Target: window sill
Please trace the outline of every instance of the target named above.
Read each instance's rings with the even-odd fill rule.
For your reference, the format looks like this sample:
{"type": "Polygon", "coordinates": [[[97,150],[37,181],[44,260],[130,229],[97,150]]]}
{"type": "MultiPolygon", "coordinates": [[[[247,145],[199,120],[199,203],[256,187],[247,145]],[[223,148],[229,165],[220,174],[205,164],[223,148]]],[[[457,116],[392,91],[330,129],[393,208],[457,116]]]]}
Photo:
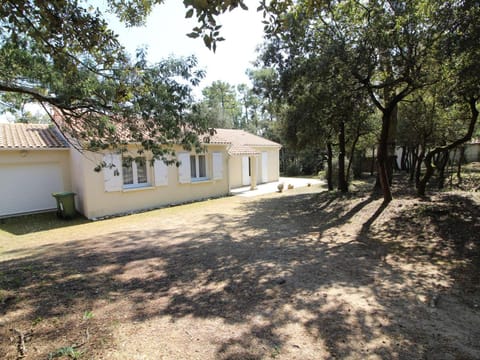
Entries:
{"type": "Polygon", "coordinates": [[[196,179],[191,179],[190,185],[191,184],[199,184],[212,183],[213,181],[212,179],[208,178],[198,178],[196,179]]]}
{"type": "Polygon", "coordinates": [[[152,190],[156,188],[150,184],[145,184],[147,185],[132,186],[124,187],[122,188],[122,192],[143,191],[141,190],[152,190]]]}

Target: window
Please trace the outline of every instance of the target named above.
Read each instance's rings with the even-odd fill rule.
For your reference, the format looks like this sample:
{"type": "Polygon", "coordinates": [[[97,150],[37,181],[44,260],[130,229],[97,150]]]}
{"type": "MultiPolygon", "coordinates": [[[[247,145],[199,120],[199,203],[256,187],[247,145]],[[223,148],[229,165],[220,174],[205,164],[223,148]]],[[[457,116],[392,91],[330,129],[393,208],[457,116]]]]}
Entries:
{"type": "MultiPolygon", "coordinates": [[[[205,181],[210,179],[211,174],[209,174],[209,160],[207,160],[207,155],[203,154],[195,155],[189,153],[183,152],[177,155],[179,161],[178,174],[178,179],[179,183],[184,184],[188,184],[188,183],[205,181]]],[[[220,168],[217,172],[217,176],[221,179],[222,174],[220,168]]],[[[215,169],[215,163],[214,165],[214,171],[215,169]]]]}
{"type": "Polygon", "coordinates": [[[198,180],[203,180],[207,179],[206,159],[206,155],[190,155],[190,172],[191,178],[193,181],[198,180]]]}
{"type": "Polygon", "coordinates": [[[190,158],[190,168],[191,178],[197,178],[197,168],[196,157],[195,155],[191,155],[190,158]]]}
{"type": "Polygon", "coordinates": [[[134,158],[126,157],[122,159],[122,164],[123,184],[125,188],[133,187],[148,186],[147,163],[145,157],[140,157],[134,158]]]}

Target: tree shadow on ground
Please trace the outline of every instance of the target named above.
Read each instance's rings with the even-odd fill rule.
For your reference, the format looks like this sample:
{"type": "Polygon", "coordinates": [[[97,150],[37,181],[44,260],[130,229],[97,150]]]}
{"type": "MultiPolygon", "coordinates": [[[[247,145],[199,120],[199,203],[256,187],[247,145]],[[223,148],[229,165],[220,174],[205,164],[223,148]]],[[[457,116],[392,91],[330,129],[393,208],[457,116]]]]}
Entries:
{"type": "MultiPolygon", "coordinates": [[[[70,341],[75,342],[75,333],[81,326],[71,320],[81,311],[103,307],[111,316],[108,323],[94,322],[90,326],[92,354],[101,354],[112,340],[108,326],[120,322],[140,323],[167,317],[173,321],[188,318],[201,320],[220,319],[225,325],[239,328],[234,334],[223,333],[214,357],[225,359],[252,359],[281,356],[285,358],[328,358],[341,357],[420,358],[428,355],[436,335],[427,333],[434,323],[418,324],[416,318],[428,319],[432,311],[412,294],[429,292],[435,285],[428,281],[429,274],[422,275],[390,257],[401,257],[396,237],[401,231],[414,237],[419,228],[412,223],[410,230],[399,224],[410,208],[401,209],[393,226],[385,227],[377,213],[381,203],[375,196],[337,198],[327,193],[262,198],[239,205],[241,211],[228,214],[219,211],[207,213],[199,220],[184,219],[184,225],[174,229],[158,228],[117,232],[95,238],[44,247],[37,255],[0,263],[0,285],[4,294],[0,306],[1,313],[8,318],[7,324],[32,323],[39,319],[56,326],[35,327],[34,341],[59,346],[59,333],[71,334],[70,341]]],[[[464,347],[454,349],[466,359],[480,348],[467,342],[464,347]]],[[[4,335],[0,348],[11,353],[12,345],[4,335]]],[[[437,236],[447,242],[447,234],[439,227],[437,236]]],[[[413,257],[408,259],[413,267],[421,260],[413,257]]],[[[470,231],[478,229],[476,224],[469,223],[470,231]]],[[[454,265],[445,277],[459,269],[454,265]]]]}
{"type": "MultiPolygon", "coordinates": [[[[399,290],[388,294],[411,304],[418,304],[409,308],[409,316],[399,313],[397,320],[403,331],[416,335],[413,339],[422,346],[422,353],[429,358],[451,358],[473,359],[480,357],[480,348],[478,344],[480,317],[480,239],[477,235],[480,230],[480,206],[471,197],[453,193],[440,193],[427,200],[414,199],[406,204],[399,203],[400,208],[389,217],[388,224],[366,231],[362,228],[363,241],[383,243],[386,250],[382,255],[388,264],[402,272],[403,283],[399,290]],[[420,325],[411,319],[422,319],[420,325]]],[[[377,298],[385,298],[379,292],[377,298]]]]}

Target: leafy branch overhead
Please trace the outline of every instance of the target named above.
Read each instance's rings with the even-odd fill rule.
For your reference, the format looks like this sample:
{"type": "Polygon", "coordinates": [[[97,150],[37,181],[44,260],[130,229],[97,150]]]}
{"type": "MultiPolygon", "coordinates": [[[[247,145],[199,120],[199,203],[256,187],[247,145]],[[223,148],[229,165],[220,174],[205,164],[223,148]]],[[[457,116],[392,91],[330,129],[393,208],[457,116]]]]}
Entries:
{"type": "MultiPolygon", "coordinates": [[[[83,7],[75,1],[67,0],[49,1],[31,0],[27,1],[14,0],[0,3],[0,105],[2,110],[19,109],[26,103],[34,101],[42,105],[69,138],[79,140],[93,150],[111,146],[120,147],[130,141],[141,143],[144,149],[152,150],[155,155],[162,157],[171,151],[171,144],[179,143],[188,148],[199,147],[198,137],[191,135],[207,132],[205,125],[199,118],[194,119],[188,114],[192,101],[191,89],[204,77],[204,71],[197,69],[197,60],[193,57],[176,59],[171,58],[152,65],[147,62],[145,52],[140,49],[133,59],[126,52],[98,9],[83,7]]],[[[110,5],[116,7],[126,21],[133,24],[149,12],[148,2],[120,2],[112,1],[110,5]],[[138,17],[127,17],[134,12],[138,17]]]]}
{"type": "MultiPolygon", "coordinates": [[[[216,52],[217,43],[226,40],[220,35],[220,30],[222,26],[217,24],[217,17],[226,12],[239,8],[245,10],[249,9],[242,0],[235,0],[223,1],[217,0],[213,1],[209,0],[184,0],[183,3],[186,9],[185,18],[196,18],[198,22],[198,26],[194,27],[191,32],[186,35],[192,38],[201,38],[207,48],[216,52]]],[[[109,9],[118,15],[121,20],[128,26],[135,26],[144,25],[146,17],[152,10],[155,5],[162,4],[165,0],[109,0],[109,9]]]]}
{"type": "MultiPolygon", "coordinates": [[[[200,146],[199,134],[208,133],[206,120],[193,114],[191,89],[204,77],[204,73],[196,68],[197,64],[195,57],[179,59],[168,59],[152,65],[148,64],[145,52],[140,50],[133,59],[118,41],[117,37],[110,29],[100,10],[74,0],[13,0],[0,3],[0,110],[22,109],[24,103],[35,102],[41,104],[69,139],[80,141],[93,150],[109,147],[120,148],[130,141],[141,143],[144,150],[152,150],[156,156],[163,157],[171,152],[171,145],[175,143],[191,149],[200,146]]],[[[208,48],[215,50],[217,42],[224,40],[220,35],[221,26],[216,24],[216,16],[238,7],[247,9],[243,1],[184,1],[188,17],[196,16],[199,23],[190,36],[201,37],[208,48]]],[[[128,26],[142,25],[155,5],[162,4],[163,0],[107,0],[108,9],[117,15],[128,26]]]]}
{"type": "MultiPolygon", "coordinates": [[[[218,16],[236,9],[249,10],[244,0],[183,0],[183,4],[186,10],[185,19],[196,18],[198,23],[187,36],[195,39],[200,37],[207,48],[215,52],[217,48],[217,43],[226,40],[221,34],[222,25],[219,25],[217,21],[218,16]]],[[[118,15],[120,19],[130,26],[144,25],[146,16],[151,12],[154,4],[162,4],[165,0],[109,0],[110,10],[118,15]]],[[[275,25],[277,18],[274,14],[280,14],[292,4],[291,0],[285,1],[279,1],[275,0],[271,1],[261,0],[258,4],[257,11],[263,12],[265,27],[266,32],[273,32],[278,26],[275,25]]]]}
{"type": "Polygon", "coordinates": [[[217,24],[216,17],[228,11],[231,11],[236,8],[239,7],[244,10],[248,10],[248,8],[242,0],[220,1],[194,0],[183,0],[184,5],[187,10],[185,16],[187,18],[191,18],[195,16],[200,26],[195,27],[187,36],[193,38],[197,38],[201,37],[206,47],[215,52],[217,47],[217,42],[226,40],[220,35],[220,30],[222,26],[217,24]]]}

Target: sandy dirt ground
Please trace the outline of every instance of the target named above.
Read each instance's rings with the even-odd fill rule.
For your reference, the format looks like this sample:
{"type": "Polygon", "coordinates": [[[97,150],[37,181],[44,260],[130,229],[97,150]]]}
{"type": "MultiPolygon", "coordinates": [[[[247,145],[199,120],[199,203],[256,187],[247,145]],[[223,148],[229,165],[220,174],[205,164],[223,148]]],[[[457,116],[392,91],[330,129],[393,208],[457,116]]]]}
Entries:
{"type": "Polygon", "coordinates": [[[384,207],[380,199],[366,192],[345,196],[324,192],[317,186],[250,198],[230,197],[119,218],[1,238],[0,267],[0,358],[5,359],[296,359],[480,359],[480,214],[478,196],[459,192],[443,193],[422,201],[406,194],[384,207]]]}

